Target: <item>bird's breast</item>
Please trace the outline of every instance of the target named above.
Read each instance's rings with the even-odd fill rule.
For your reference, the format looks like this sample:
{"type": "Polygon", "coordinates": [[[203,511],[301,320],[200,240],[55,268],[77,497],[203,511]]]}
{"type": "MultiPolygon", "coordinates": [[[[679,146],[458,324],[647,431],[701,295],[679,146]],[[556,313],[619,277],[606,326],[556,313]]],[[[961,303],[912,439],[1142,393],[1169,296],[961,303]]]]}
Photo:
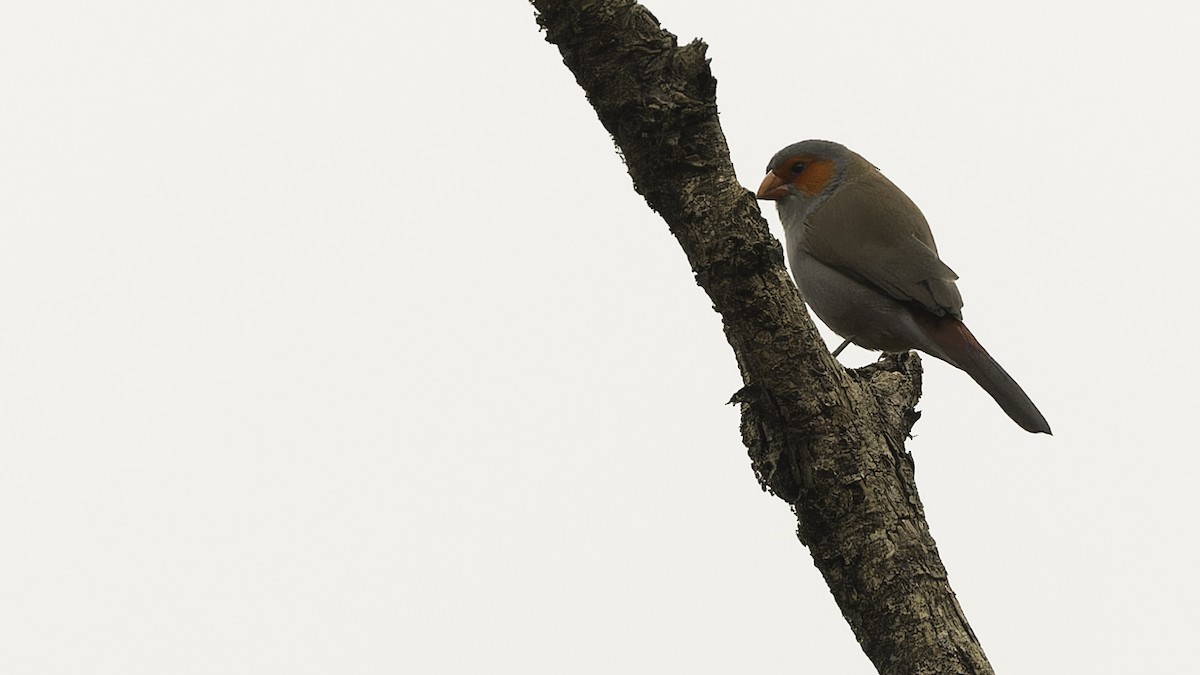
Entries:
{"type": "Polygon", "coordinates": [[[912,349],[925,349],[926,338],[914,319],[910,308],[867,284],[812,257],[798,240],[795,244],[789,241],[789,258],[791,269],[803,297],[814,313],[834,332],[866,349],[891,352],[902,352],[912,349]]]}

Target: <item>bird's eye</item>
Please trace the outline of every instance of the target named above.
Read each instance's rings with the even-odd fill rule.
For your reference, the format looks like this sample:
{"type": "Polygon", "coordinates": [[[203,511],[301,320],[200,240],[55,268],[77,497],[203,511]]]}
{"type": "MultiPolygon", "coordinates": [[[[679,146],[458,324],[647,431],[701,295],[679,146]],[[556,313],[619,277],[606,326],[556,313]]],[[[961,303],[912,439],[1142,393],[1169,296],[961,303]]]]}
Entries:
{"type": "Polygon", "coordinates": [[[793,175],[798,175],[803,172],[805,168],[805,164],[802,162],[797,162],[791,166],[790,171],[793,175]]]}

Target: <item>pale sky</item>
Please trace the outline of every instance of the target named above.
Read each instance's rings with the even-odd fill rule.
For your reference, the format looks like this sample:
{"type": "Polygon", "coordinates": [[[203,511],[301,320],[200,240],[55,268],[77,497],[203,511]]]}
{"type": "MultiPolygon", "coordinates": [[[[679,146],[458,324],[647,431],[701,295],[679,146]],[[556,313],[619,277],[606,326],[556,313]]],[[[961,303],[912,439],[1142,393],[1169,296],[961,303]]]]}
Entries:
{"type": "MultiPolygon", "coordinates": [[[[522,0],[427,3],[237,1],[7,3],[0,15],[0,669],[15,674],[874,673],[795,534],[792,513],[756,485],[729,398],[742,383],[719,321],[663,222],[645,206],[578,87],[522,0]]],[[[924,209],[946,262],[960,274],[967,324],[1044,411],[1055,437],[1025,434],[964,374],[929,358],[912,451],[928,518],[961,604],[998,673],[1117,673],[1194,671],[1197,601],[1197,364],[1189,348],[1198,330],[1196,288],[1200,19],[1186,2],[1013,2],[993,9],[951,2],[755,3],[646,0],[668,31],[709,42],[722,121],[742,183],[755,188],[773,152],[805,137],[840,141],[868,157],[924,209]]],[[[842,362],[862,366],[876,356],[850,348],[842,362]]]]}

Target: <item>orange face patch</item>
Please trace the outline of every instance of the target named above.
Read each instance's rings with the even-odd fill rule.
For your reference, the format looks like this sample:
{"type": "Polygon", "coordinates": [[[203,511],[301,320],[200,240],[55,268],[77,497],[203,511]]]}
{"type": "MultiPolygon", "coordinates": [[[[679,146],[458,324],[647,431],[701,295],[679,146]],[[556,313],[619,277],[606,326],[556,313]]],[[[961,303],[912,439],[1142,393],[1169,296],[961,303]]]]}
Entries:
{"type": "Polygon", "coordinates": [[[785,181],[794,185],[803,193],[810,196],[817,196],[832,180],[836,166],[834,160],[802,155],[787,160],[778,168],[773,171],[785,181]]]}

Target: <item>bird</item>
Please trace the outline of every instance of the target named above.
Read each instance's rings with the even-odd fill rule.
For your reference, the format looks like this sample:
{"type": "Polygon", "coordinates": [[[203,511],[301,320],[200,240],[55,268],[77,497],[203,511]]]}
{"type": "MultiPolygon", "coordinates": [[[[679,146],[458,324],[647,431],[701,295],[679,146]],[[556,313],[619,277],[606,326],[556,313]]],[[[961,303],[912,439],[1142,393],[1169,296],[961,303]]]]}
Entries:
{"type": "Polygon", "coordinates": [[[916,204],[869,161],[841,144],[823,140],[807,140],[787,146],[773,156],[756,195],[758,199],[775,201],[785,234],[787,258],[801,295],[817,316],[845,341],[832,353],[836,357],[850,342],[868,350],[895,353],[919,350],[963,370],[993,398],[1011,419],[1028,432],[1052,434],[1048,422],[1025,392],[978,341],[962,320],[962,298],[956,284],[958,276],[939,256],[928,222],[916,204]]]}

